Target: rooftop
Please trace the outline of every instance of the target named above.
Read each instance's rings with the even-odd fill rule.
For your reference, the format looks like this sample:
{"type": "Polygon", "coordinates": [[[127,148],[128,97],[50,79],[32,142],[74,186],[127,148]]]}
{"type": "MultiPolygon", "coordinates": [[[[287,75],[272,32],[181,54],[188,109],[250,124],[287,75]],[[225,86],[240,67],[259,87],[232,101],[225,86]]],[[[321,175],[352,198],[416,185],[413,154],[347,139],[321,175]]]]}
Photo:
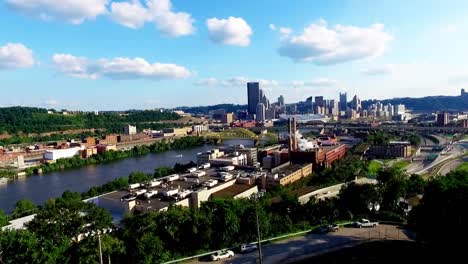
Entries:
{"type": "Polygon", "coordinates": [[[212,197],[215,198],[232,198],[235,196],[248,190],[256,187],[256,185],[238,184],[237,183],[233,185],[222,190],[216,192],[212,194],[212,197]]]}

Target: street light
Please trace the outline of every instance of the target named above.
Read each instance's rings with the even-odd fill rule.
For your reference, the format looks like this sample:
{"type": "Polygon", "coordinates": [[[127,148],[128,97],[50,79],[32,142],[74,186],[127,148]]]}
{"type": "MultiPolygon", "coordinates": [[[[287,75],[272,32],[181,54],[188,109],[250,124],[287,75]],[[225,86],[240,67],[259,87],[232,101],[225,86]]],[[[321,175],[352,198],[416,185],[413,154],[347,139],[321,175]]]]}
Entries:
{"type": "Polygon", "coordinates": [[[263,262],[262,252],[261,247],[261,238],[259,222],[258,211],[258,202],[257,204],[258,199],[263,195],[259,193],[253,193],[251,196],[251,198],[255,203],[256,224],[257,229],[258,247],[259,263],[262,264],[263,262]]]}

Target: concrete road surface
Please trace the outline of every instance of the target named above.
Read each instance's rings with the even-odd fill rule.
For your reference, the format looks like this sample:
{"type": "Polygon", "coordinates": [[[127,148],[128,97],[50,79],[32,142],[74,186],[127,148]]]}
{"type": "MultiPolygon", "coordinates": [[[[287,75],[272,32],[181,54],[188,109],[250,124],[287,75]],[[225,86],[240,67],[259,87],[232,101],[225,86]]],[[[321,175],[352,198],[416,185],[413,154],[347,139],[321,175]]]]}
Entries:
{"type": "MultiPolygon", "coordinates": [[[[262,246],[264,261],[265,264],[274,263],[289,263],[304,257],[308,257],[320,254],[334,250],[359,244],[361,242],[372,239],[386,239],[411,240],[412,235],[400,227],[388,225],[380,225],[375,228],[347,228],[341,227],[339,231],[333,233],[323,234],[308,234],[304,236],[295,237],[277,242],[273,242],[262,246]]],[[[212,262],[206,257],[196,260],[190,261],[187,263],[218,263],[231,264],[258,263],[258,251],[244,254],[236,252],[233,258],[212,262]]]]}

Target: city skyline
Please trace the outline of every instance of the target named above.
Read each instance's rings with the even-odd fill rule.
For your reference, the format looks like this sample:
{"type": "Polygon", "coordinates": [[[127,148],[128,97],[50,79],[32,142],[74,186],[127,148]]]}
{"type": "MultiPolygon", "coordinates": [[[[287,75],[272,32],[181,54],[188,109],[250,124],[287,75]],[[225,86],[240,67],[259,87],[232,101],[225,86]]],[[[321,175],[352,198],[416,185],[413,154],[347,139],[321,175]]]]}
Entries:
{"type": "Polygon", "coordinates": [[[467,65],[460,54],[468,42],[463,15],[468,6],[464,1],[453,1],[449,5],[431,1],[405,3],[404,11],[393,2],[379,2],[335,1],[323,3],[299,2],[295,4],[238,1],[226,8],[226,4],[217,2],[198,4],[175,0],[143,1],[110,1],[96,0],[56,3],[34,0],[27,1],[7,0],[0,4],[1,23],[0,50],[0,77],[2,81],[0,107],[17,105],[76,110],[116,110],[205,105],[224,103],[246,104],[245,84],[250,81],[258,81],[271,100],[283,94],[287,103],[300,101],[310,96],[318,96],[338,100],[339,92],[347,92],[348,99],[359,93],[361,100],[438,95],[457,95],[468,79],[468,75],[461,70],[467,65]]]}

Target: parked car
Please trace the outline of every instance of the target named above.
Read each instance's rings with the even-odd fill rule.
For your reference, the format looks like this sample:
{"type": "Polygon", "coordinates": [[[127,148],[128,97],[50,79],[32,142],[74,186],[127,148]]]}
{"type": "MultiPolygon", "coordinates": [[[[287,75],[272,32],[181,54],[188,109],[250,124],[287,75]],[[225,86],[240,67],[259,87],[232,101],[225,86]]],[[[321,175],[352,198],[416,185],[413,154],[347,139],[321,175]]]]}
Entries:
{"type": "Polygon", "coordinates": [[[332,224],[328,225],[324,225],[318,228],[317,231],[319,233],[323,233],[334,232],[338,231],[339,227],[337,224],[332,224]]]}
{"type": "Polygon", "coordinates": [[[255,251],[258,249],[257,245],[253,243],[248,243],[250,244],[242,244],[240,247],[240,251],[241,253],[245,253],[255,251]]]}
{"type": "Polygon", "coordinates": [[[366,227],[374,227],[378,226],[378,222],[371,222],[370,220],[366,219],[361,219],[353,223],[354,226],[359,228],[366,227]]]}
{"type": "Polygon", "coordinates": [[[213,261],[222,260],[220,259],[230,258],[234,256],[234,252],[230,250],[221,250],[216,252],[211,255],[211,260],[213,261]]]}

